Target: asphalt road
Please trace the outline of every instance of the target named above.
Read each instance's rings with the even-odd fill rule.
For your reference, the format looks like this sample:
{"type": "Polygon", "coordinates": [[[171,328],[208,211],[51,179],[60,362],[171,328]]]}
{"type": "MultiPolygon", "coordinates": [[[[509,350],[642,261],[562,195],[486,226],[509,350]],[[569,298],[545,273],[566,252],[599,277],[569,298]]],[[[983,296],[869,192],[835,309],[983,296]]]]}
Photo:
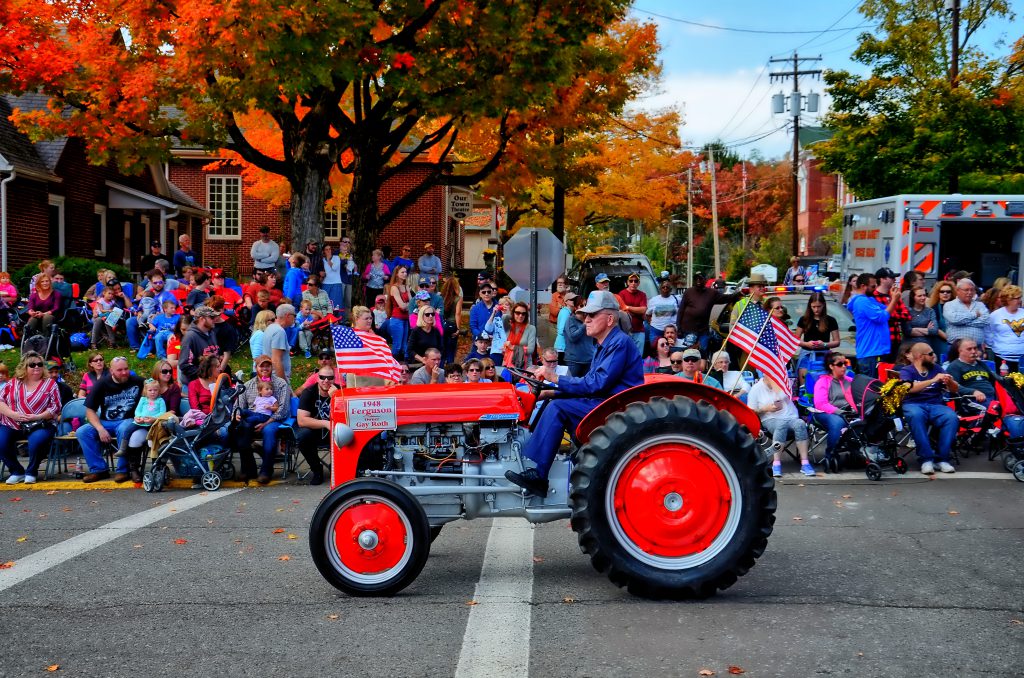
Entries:
{"type": "Polygon", "coordinates": [[[442,530],[420,579],[392,599],[354,599],[337,592],[319,576],[309,556],[306,527],[324,489],[292,484],[205,493],[177,489],[150,496],[140,491],[0,491],[0,563],[14,563],[0,571],[0,634],[5,640],[0,676],[38,676],[51,667],[66,676],[439,676],[488,674],[551,676],[669,676],[730,675],[730,666],[750,676],[1020,676],[1024,661],[1024,484],[1009,480],[942,477],[932,481],[910,475],[877,483],[851,478],[835,481],[788,478],[780,483],[776,529],[759,564],[730,589],[707,601],[684,603],[653,602],[632,597],[593,570],[565,521],[520,530],[526,523],[492,529],[492,521],[457,522],[442,530]],[[499,669],[475,663],[480,654],[511,658],[499,669]],[[516,536],[511,552],[504,535],[516,536]]]}

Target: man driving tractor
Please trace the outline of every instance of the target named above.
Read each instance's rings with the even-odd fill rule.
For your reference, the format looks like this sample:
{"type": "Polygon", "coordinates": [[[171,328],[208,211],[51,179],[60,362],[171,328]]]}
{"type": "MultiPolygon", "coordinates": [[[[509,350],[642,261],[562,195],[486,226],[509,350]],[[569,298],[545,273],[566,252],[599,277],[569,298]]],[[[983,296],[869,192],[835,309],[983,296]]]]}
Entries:
{"type": "MultiPolygon", "coordinates": [[[[583,377],[559,376],[555,368],[540,366],[533,373],[539,379],[557,384],[558,394],[573,397],[555,398],[543,408],[522,454],[536,463],[536,468],[529,468],[520,473],[507,470],[504,477],[532,494],[543,497],[548,491],[548,474],[566,430],[573,431],[586,414],[612,395],[643,383],[644,378],[641,357],[632,339],[618,327],[619,302],[611,292],[595,291],[590,294],[586,305],[580,310],[585,316],[586,333],[598,344],[589,370],[583,377]]],[[[552,398],[557,392],[549,390],[541,393],[541,398],[552,398]]]]}

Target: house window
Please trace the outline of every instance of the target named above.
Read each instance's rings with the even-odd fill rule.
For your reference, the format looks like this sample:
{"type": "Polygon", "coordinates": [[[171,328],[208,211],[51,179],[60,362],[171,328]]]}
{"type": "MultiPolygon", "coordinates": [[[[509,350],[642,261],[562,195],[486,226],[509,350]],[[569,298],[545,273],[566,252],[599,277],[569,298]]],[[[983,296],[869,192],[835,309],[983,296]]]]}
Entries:
{"type": "Polygon", "coordinates": [[[208,176],[207,205],[209,212],[213,215],[208,227],[208,237],[222,239],[237,239],[241,237],[241,178],[237,176],[208,176]]]}
{"type": "Polygon", "coordinates": [[[107,248],[107,209],[105,205],[94,205],[93,226],[93,243],[95,256],[105,256],[107,248]]]}
{"type": "Polygon", "coordinates": [[[49,207],[48,230],[48,256],[65,256],[65,197],[56,195],[50,195],[48,201],[49,207]]]}
{"type": "Polygon", "coordinates": [[[348,213],[332,210],[324,213],[324,241],[336,244],[341,238],[349,235],[348,230],[348,213]]]}

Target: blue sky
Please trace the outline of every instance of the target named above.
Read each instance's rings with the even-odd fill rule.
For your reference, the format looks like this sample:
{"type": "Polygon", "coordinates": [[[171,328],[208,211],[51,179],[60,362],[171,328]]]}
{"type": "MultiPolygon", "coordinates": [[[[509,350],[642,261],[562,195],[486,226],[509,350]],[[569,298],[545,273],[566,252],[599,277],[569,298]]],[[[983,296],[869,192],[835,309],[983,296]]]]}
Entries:
{"type": "MultiPolygon", "coordinates": [[[[796,50],[802,56],[822,56],[822,62],[805,64],[801,67],[865,72],[864,67],[849,60],[860,32],[871,30],[853,0],[778,0],[774,2],[747,0],[724,0],[718,3],[696,3],[683,0],[635,0],[631,16],[656,22],[662,47],[663,74],[660,92],[644,98],[638,105],[648,109],[675,105],[683,113],[684,124],[680,132],[685,143],[698,145],[720,138],[728,142],[742,142],[769,135],[735,149],[745,158],[755,148],[766,158],[782,157],[791,146],[791,133],[782,128],[790,118],[770,113],[770,95],[792,90],[792,80],[770,83],[768,73],[787,69],[786,64],[767,64],[770,57],[787,58],[796,50]],[[725,30],[692,24],[762,31],[810,31],[802,33],[759,33],[725,30]]],[[[1009,45],[1020,34],[1020,22],[989,27],[974,44],[993,54],[1006,54],[1009,46],[995,47],[1001,36],[1009,45]]],[[[800,91],[824,93],[824,82],[806,77],[801,79],[800,91]]],[[[829,102],[823,95],[819,114],[802,114],[801,124],[815,124],[829,102]]]]}

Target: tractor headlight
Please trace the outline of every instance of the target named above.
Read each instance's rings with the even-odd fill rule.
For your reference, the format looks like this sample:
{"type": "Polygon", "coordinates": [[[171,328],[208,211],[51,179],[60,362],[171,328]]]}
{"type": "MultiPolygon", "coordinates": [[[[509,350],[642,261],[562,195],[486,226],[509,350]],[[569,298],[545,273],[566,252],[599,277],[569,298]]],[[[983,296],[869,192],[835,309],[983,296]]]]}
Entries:
{"type": "Polygon", "coordinates": [[[352,443],[354,439],[354,432],[352,428],[343,423],[338,423],[334,425],[333,434],[334,443],[339,447],[345,447],[352,443]]]}

